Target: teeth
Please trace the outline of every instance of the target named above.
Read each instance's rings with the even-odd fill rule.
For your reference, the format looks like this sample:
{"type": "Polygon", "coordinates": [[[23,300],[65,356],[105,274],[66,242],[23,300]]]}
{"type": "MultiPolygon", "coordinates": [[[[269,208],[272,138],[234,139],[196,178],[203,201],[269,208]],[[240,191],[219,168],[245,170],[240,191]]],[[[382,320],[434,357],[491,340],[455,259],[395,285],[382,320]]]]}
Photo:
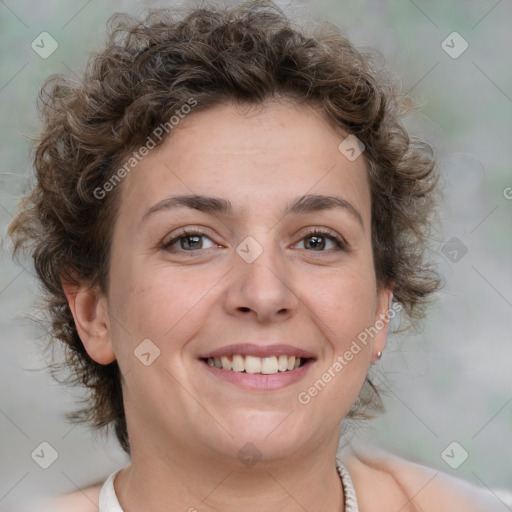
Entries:
{"type": "Polygon", "coordinates": [[[245,359],[245,369],[246,373],[261,373],[261,369],[262,363],[260,358],[252,356],[246,356],[245,359]]]}
{"type": "Polygon", "coordinates": [[[241,372],[245,370],[243,357],[240,355],[234,355],[232,359],[232,370],[239,372],[241,372]]]}
{"type": "Polygon", "coordinates": [[[231,370],[232,367],[231,362],[227,356],[223,356],[219,359],[221,359],[222,367],[225,370],[231,370]]]}
{"type": "Polygon", "coordinates": [[[263,358],[262,360],[261,369],[261,373],[266,374],[273,374],[277,373],[279,369],[278,364],[277,357],[275,356],[270,356],[272,357],[263,358]]]}
{"type": "Polygon", "coordinates": [[[299,368],[301,359],[300,357],[281,355],[262,358],[251,356],[233,355],[232,357],[224,356],[207,359],[207,364],[220,369],[229,370],[240,372],[244,372],[252,374],[261,374],[268,375],[275,374],[279,372],[290,371],[299,368]]]}

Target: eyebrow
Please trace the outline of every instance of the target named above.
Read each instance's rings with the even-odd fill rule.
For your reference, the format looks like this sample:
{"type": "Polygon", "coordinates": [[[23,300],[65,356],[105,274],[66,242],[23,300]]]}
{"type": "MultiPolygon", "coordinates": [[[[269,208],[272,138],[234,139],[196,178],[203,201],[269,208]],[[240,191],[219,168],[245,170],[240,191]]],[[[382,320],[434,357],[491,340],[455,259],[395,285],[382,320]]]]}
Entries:
{"type": "MultiPolygon", "coordinates": [[[[167,198],[157,203],[148,209],[143,216],[143,221],[156,212],[163,210],[170,210],[183,207],[194,209],[207,213],[215,213],[228,215],[233,213],[233,204],[228,200],[223,198],[211,197],[200,195],[175,195],[167,198]]],[[[291,214],[299,214],[310,213],[338,208],[342,208],[353,216],[359,223],[364,231],[364,224],[362,216],[355,206],[346,200],[338,196],[332,195],[316,195],[308,194],[295,199],[288,204],[283,212],[283,216],[291,214]]]]}

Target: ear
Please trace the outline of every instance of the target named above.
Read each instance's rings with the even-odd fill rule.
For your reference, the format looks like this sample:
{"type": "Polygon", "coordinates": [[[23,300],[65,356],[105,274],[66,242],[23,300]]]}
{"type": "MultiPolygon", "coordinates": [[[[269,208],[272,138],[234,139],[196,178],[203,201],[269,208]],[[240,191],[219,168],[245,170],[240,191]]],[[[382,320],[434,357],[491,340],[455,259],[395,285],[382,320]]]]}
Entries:
{"type": "Polygon", "coordinates": [[[111,363],[116,359],[111,338],[110,322],[109,321],[106,297],[101,293],[97,287],[90,288],[83,285],[77,285],[63,282],[62,285],[72,313],[77,331],[86,351],[93,360],[104,365],[111,363]]]}
{"type": "Polygon", "coordinates": [[[382,354],[385,348],[391,315],[390,316],[390,311],[392,296],[392,290],[383,286],[378,288],[377,297],[377,304],[374,322],[374,327],[377,332],[373,338],[372,351],[372,363],[375,363],[379,357],[379,353],[382,354]]]}

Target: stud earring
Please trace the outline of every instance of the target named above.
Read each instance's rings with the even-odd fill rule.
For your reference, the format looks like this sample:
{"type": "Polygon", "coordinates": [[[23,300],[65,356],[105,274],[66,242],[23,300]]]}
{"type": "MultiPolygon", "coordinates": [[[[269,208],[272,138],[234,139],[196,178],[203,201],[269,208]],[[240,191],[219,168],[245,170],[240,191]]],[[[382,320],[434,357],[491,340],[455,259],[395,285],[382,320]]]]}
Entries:
{"type": "Polygon", "coordinates": [[[377,354],[377,359],[381,359],[382,356],[382,352],[380,350],[377,354]]]}

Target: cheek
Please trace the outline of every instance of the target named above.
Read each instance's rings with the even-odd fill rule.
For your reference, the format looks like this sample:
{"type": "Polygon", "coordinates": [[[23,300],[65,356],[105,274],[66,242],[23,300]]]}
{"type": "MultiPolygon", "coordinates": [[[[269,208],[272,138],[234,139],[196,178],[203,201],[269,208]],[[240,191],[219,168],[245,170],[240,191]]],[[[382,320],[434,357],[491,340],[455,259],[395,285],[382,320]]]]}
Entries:
{"type": "Polygon", "coordinates": [[[122,338],[122,346],[117,346],[123,351],[127,345],[126,340],[127,334],[131,339],[130,346],[131,350],[145,339],[150,339],[162,350],[177,349],[195,334],[200,326],[211,299],[208,292],[214,287],[216,280],[203,274],[187,274],[186,276],[179,272],[163,272],[157,268],[150,268],[146,266],[143,272],[127,272],[123,277],[119,276],[118,285],[112,295],[112,302],[116,305],[115,310],[119,321],[125,328],[117,332],[122,338]]]}
{"type": "Polygon", "coordinates": [[[319,319],[318,325],[322,327],[324,335],[330,342],[336,352],[344,351],[356,337],[374,322],[376,306],[376,286],[373,271],[361,269],[354,269],[353,271],[336,273],[322,280],[317,292],[310,297],[309,306],[319,319]]]}

